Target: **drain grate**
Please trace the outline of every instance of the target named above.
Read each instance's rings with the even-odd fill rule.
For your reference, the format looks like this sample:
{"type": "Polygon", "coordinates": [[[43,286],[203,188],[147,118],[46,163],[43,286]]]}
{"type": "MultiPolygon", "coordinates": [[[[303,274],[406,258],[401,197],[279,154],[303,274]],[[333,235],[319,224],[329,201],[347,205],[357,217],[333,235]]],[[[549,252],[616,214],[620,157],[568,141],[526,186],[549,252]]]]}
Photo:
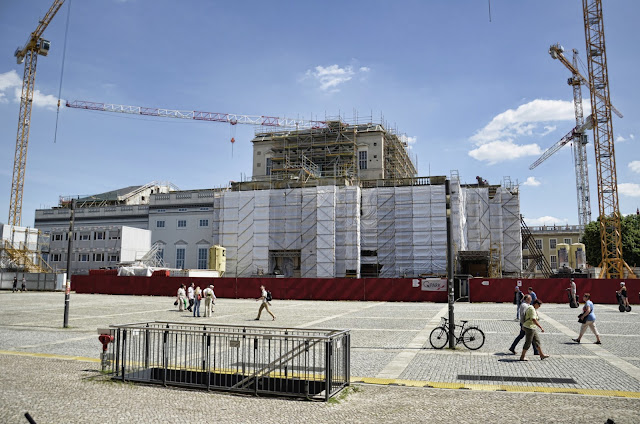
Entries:
{"type": "Polygon", "coordinates": [[[578,384],[573,378],[571,378],[536,377],[518,376],[502,376],[480,375],[468,375],[460,374],[456,377],[460,380],[483,381],[513,382],[545,383],[564,384],[578,384]]]}

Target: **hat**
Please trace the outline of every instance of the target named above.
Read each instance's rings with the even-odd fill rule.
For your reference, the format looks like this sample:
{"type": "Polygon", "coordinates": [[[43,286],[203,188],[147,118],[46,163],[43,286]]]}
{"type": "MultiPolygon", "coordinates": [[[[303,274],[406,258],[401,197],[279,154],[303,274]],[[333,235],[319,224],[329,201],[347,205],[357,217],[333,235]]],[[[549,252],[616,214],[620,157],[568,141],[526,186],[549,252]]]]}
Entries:
{"type": "Polygon", "coordinates": [[[214,288],[214,285],[210,285],[209,287],[214,288]]]}
{"type": "Polygon", "coordinates": [[[623,286],[625,285],[625,282],[621,282],[620,285],[623,286]]]}

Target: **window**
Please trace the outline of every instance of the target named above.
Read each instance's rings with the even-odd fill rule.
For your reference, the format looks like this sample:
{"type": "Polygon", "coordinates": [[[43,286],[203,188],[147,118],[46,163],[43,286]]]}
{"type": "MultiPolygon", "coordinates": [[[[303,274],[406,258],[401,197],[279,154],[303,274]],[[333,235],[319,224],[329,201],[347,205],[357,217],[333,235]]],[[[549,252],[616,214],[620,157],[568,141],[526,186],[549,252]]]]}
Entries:
{"type": "Polygon", "coordinates": [[[108,261],[111,262],[119,262],[119,256],[116,254],[112,254],[108,256],[108,261]]]}
{"type": "Polygon", "coordinates": [[[266,158],[266,164],[265,175],[271,175],[272,165],[272,159],[270,158],[266,158]]]}
{"type": "Polygon", "coordinates": [[[549,241],[549,245],[550,249],[556,249],[556,244],[557,240],[555,239],[550,239],[549,241]]]}
{"type": "Polygon", "coordinates": [[[210,209],[207,207],[200,207],[200,211],[207,211],[210,209]]]}
{"type": "Polygon", "coordinates": [[[523,259],[522,265],[522,269],[525,270],[527,270],[529,266],[529,259],[523,259]]]}
{"type": "Polygon", "coordinates": [[[79,234],[78,240],[85,241],[90,240],[90,235],[89,233],[85,233],[83,234],[79,234]]]}
{"type": "Polygon", "coordinates": [[[180,269],[184,269],[185,263],[185,248],[177,248],[176,251],[176,268],[180,269]]]}
{"type": "Polygon", "coordinates": [[[550,255],[550,266],[553,270],[557,270],[558,269],[557,256],[555,255],[550,255]]]}
{"type": "Polygon", "coordinates": [[[166,209],[158,209],[157,208],[156,213],[162,213],[166,212],[166,209]]]}
{"type": "Polygon", "coordinates": [[[207,219],[200,219],[199,222],[199,226],[202,227],[208,227],[209,225],[209,220],[207,219]]]}
{"type": "Polygon", "coordinates": [[[160,247],[157,252],[157,258],[161,259],[159,260],[164,260],[164,247],[160,247]]]}
{"type": "Polygon", "coordinates": [[[156,227],[159,228],[164,228],[165,226],[165,221],[163,220],[160,220],[156,221],[156,227]]]}
{"type": "Polygon", "coordinates": [[[53,253],[55,254],[51,254],[51,262],[60,262],[61,260],[61,254],[57,253],[53,253]]]}
{"type": "Polygon", "coordinates": [[[538,271],[542,271],[542,267],[541,262],[538,262],[536,266],[536,270],[538,271]]]}
{"type": "Polygon", "coordinates": [[[571,238],[565,238],[564,241],[564,243],[571,245],[572,243],[572,242],[571,238]]]}
{"type": "Polygon", "coordinates": [[[89,260],[89,254],[78,254],[78,261],[83,262],[88,262],[89,260]]]}
{"type": "Polygon", "coordinates": [[[97,240],[104,240],[105,238],[105,233],[104,231],[102,232],[95,232],[94,235],[94,239],[97,240]]]}
{"type": "Polygon", "coordinates": [[[52,240],[55,241],[62,241],[63,237],[63,234],[61,233],[55,233],[54,235],[53,233],[52,240]]]}
{"type": "Polygon", "coordinates": [[[367,168],[367,151],[360,151],[358,152],[359,164],[359,169],[366,170],[367,168]]]}
{"type": "Polygon", "coordinates": [[[186,212],[187,210],[187,208],[179,208],[178,211],[181,212],[186,212]]]}
{"type": "Polygon", "coordinates": [[[537,248],[541,250],[542,250],[542,240],[540,239],[536,239],[535,242],[537,248]]]}
{"type": "Polygon", "coordinates": [[[104,260],[104,253],[94,253],[93,256],[93,261],[96,262],[103,262],[104,260]]]}
{"type": "Polygon", "coordinates": [[[208,249],[206,248],[198,248],[198,269],[207,269],[208,267],[207,258],[208,260],[208,249]]]}
{"type": "Polygon", "coordinates": [[[180,228],[186,228],[187,226],[187,221],[185,220],[178,220],[177,223],[177,227],[180,228]]]}

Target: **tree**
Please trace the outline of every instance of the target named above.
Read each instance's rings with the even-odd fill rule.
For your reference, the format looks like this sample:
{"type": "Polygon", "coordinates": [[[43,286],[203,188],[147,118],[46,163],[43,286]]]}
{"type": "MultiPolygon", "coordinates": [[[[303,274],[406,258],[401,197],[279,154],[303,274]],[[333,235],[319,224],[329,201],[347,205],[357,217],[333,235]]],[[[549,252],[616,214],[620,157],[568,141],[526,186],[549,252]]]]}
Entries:
{"type": "MultiPolygon", "coordinates": [[[[628,265],[632,267],[640,265],[640,215],[634,214],[623,217],[621,221],[621,230],[623,258],[628,265]]],[[[600,236],[599,222],[595,221],[590,223],[585,227],[585,231],[581,241],[585,246],[587,263],[592,266],[598,266],[601,262],[602,258],[600,236]]]]}

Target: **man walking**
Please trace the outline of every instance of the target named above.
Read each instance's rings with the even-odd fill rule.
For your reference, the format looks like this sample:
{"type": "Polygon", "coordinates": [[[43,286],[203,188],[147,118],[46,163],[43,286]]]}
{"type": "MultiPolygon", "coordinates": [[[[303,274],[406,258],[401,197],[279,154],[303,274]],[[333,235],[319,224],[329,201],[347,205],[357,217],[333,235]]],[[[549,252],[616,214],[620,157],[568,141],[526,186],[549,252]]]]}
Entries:
{"type": "Polygon", "coordinates": [[[189,305],[187,309],[190,312],[192,312],[192,308],[194,304],[194,299],[195,283],[192,282],[188,289],[187,294],[189,305]]]}
{"type": "Polygon", "coordinates": [[[207,317],[211,317],[212,311],[213,313],[213,306],[215,303],[216,297],[214,291],[213,292],[214,285],[210,285],[210,286],[204,289],[203,293],[205,301],[205,311],[204,316],[207,317]]]}
{"type": "MultiPolygon", "coordinates": [[[[519,316],[520,324],[520,332],[518,336],[514,340],[509,349],[510,352],[515,355],[516,353],[515,349],[517,345],[525,336],[525,331],[523,327],[526,311],[530,305],[531,300],[531,296],[528,294],[523,296],[524,297],[520,306],[519,316]]],[[[536,344],[533,344],[534,354],[538,356],[537,346],[536,344]]]]}
{"type": "Polygon", "coordinates": [[[260,286],[261,292],[261,297],[255,300],[258,301],[262,301],[262,302],[260,306],[257,318],[254,319],[256,320],[260,320],[260,317],[263,309],[267,309],[265,310],[272,316],[272,320],[275,321],[276,319],[275,315],[271,312],[269,307],[270,305],[268,298],[268,293],[264,285],[260,286]]]}
{"type": "Polygon", "coordinates": [[[17,286],[17,277],[14,276],[13,283],[13,287],[12,292],[16,292],[18,291],[17,286]]]}

